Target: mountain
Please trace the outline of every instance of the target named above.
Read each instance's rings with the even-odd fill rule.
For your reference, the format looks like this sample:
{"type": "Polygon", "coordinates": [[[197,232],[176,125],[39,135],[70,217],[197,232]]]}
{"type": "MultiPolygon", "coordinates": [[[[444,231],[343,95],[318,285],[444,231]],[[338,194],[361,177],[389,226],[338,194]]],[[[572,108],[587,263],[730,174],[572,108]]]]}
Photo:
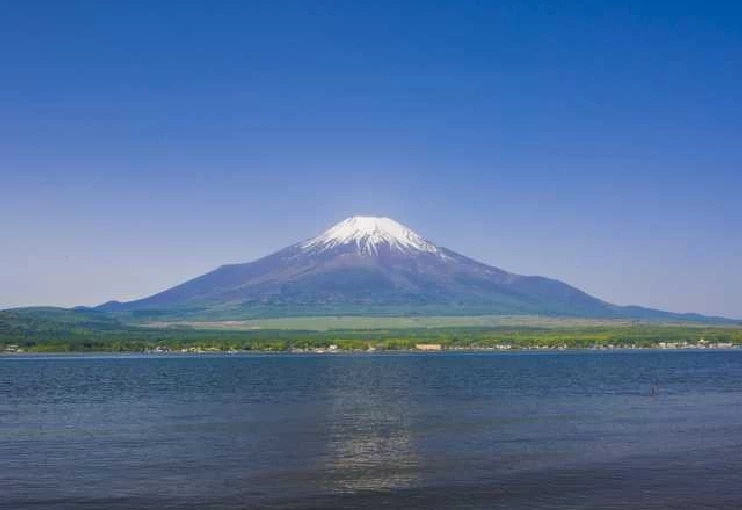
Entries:
{"type": "Polygon", "coordinates": [[[162,317],[223,320],[255,317],[326,314],[348,315],[363,314],[401,315],[406,314],[528,314],[612,318],[671,319],[700,320],[700,315],[679,315],[638,307],[621,307],[613,305],[557,280],[535,276],[522,276],[477,261],[435,244],[392,219],[375,217],[352,217],[333,226],[319,235],[252,262],[222,266],[206,274],[146,298],[128,302],[110,302],[100,306],[99,310],[145,319],[162,317]]]}

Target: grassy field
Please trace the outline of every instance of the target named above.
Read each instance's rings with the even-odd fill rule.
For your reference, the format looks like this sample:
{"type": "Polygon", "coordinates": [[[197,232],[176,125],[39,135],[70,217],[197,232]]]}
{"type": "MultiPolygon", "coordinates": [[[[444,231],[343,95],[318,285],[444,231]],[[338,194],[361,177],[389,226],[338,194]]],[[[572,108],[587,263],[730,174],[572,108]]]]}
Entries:
{"type": "Polygon", "coordinates": [[[646,324],[689,327],[692,323],[649,323],[645,321],[637,321],[618,319],[592,319],[534,316],[483,315],[485,316],[430,316],[396,317],[342,316],[320,316],[232,321],[201,321],[151,322],[140,325],[151,328],[187,328],[209,330],[233,330],[238,331],[261,330],[298,330],[313,331],[358,330],[434,329],[449,328],[575,328],[608,327],[616,328],[646,324]]]}

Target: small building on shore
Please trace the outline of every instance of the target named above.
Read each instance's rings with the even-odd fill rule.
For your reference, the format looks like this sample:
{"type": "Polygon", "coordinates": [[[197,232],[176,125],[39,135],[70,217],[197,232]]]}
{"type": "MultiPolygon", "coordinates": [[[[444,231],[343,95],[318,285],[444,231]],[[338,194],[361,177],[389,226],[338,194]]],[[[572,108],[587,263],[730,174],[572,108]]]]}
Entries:
{"type": "Polygon", "coordinates": [[[419,343],[421,344],[416,344],[416,348],[417,350],[426,351],[441,351],[442,349],[442,345],[440,344],[426,343],[419,343]]]}

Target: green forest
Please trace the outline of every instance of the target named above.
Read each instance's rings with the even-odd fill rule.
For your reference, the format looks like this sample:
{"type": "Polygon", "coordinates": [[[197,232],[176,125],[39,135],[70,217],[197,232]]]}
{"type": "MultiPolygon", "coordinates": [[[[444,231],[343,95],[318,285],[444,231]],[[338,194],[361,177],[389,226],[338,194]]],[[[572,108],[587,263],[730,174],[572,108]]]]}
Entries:
{"type": "Polygon", "coordinates": [[[323,331],[266,329],[259,330],[199,329],[175,326],[158,328],[129,326],[103,314],[63,309],[40,308],[0,311],[0,351],[21,350],[27,352],[141,352],[151,350],[277,351],[326,349],[333,345],[339,350],[408,350],[420,343],[439,343],[446,349],[481,349],[507,346],[514,349],[537,348],[588,348],[633,346],[637,348],[655,348],[660,342],[703,344],[720,343],[742,345],[742,327],[648,323],[623,323],[575,327],[569,326],[553,327],[533,326],[412,328],[400,329],[340,329],[323,331]]]}

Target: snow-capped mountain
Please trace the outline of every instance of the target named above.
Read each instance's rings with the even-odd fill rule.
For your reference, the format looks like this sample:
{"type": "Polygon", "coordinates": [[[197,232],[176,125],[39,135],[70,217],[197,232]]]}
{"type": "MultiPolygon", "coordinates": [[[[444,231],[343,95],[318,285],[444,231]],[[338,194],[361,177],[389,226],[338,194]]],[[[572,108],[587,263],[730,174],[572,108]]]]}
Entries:
{"type": "Polygon", "coordinates": [[[204,275],[144,299],[124,303],[112,302],[101,306],[103,310],[129,312],[141,317],[172,316],[222,319],[269,316],[320,314],[537,314],[596,317],[653,317],[664,312],[634,307],[619,307],[591,296],[574,287],[553,279],[518,275],[474,260],[437,245],[391,218],[358,216],[346,219],[314,237],[252,262],[226,265],[204,275]]]}
{"type": "Polygon", "coordinates": [[[344,245],[355,246],[361,254],[370,255],[377,255],[380,249],[396,250],[405,253],[413,253],[417,251],[432,253],[439,253],[438,249],[431,243],[408,228],[389,218],[356,216],[347,219],[335,225],[323,233],[311,239],[302,245],[303,249],[319,252],[330,250],[344,245]]]}

